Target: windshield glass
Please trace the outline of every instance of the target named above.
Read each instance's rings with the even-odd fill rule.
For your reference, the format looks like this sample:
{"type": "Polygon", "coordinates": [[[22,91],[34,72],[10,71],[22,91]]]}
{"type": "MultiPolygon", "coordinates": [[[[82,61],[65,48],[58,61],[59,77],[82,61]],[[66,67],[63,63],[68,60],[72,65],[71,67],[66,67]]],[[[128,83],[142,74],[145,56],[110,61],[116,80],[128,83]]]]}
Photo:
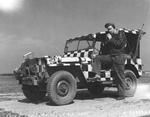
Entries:
{"type": "Polygon", "coordinates": [[[80,50],[85,49],[91,48],[93,44],[93,41],[89,40],[71,40],[73,41],[68,41],[65,48],[65,52],[72,51],[80,50]]]}

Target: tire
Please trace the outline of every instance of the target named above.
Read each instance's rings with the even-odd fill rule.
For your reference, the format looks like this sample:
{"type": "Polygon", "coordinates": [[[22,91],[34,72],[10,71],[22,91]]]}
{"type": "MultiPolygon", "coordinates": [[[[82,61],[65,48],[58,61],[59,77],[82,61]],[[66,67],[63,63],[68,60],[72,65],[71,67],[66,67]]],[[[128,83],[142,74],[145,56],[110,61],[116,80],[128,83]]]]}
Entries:
{"type": "Polygon", "coordinates": [[[104,90],[104,86],[103,86],[97,82],[93,82],[95,83],[90,83],[88,86],[88,91],[93,95],[97,95],[101,94],[104,90]]]}
{"type": "Polygon", "coordinates": [[[47,90],[48,96],[50,103],[54,104],[55,105],[65,105],[71,103],[75,97],[76,96],[77,88],[76,80],[72,74],[66,71],[59,71],[55,73],[48,79],[47,90]]]}
{"type": "Polygon", "coordinates": [[[45,97],[46,93],[46,91],[40,91],[39,87],[35,86],[23,85],[22,88],[24,94],[26,98],[33,102],[39,101],[43,99],[45,97]]]}
{"type": "Polygon", "coordinates": [[[127,89],[125,93],[126,95],[126,96],[130,97],[134,96],[135,93],[137,88],[137,78],[133,71],[129,70],[125,70],[124,74],[125,72],[125,80],[129,89],[128,90],[127,89]]]}

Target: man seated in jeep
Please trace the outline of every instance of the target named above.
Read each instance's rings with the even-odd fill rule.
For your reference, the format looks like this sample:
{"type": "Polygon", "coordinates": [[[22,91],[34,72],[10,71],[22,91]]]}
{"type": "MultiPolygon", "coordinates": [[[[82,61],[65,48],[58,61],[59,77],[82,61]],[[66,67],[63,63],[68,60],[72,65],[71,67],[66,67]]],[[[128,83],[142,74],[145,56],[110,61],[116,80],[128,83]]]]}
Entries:
{"type": "Polygon", "coordinates": [[[126,93],[125,93],[128,89],[127,85],[125,81],[124,69],[125,63],[125,58],[124,53],[125,55],[125,49],[127,42],[127,40],[125,34],[123,30],[117,30],[114,24],[112,23],[106,23],[105,26],[106,30],[107,28],[106,36],[106,40],[107,41],[103,42],[103,49],[105,49],[105,53],[102,55],[97,55],[93,60],[93,72],[97,73],[95,77],[100,77],[100,74],[102,63],[106,63],[106,62],[111,64],[112,65],[112,69],[115,71],[116,77],[116,85],[117,83],[119,98],[118,96],[117,100],[125,99],[123,98],[127,97],[126,93]]]}

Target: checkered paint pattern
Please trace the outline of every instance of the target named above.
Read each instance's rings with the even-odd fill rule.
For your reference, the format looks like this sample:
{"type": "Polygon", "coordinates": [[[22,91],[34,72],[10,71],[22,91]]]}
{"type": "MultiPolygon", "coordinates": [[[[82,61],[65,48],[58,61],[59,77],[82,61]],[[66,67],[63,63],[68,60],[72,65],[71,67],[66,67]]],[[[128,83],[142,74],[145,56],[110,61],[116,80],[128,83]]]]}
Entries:
{"type": "Polygon", "coordinates": [[[142,60],[139,58],[137,58],[135,63],[132,59],[130,59],[126,60],[125,63],[126,64],[131,64],[135,66],[138,71],[139,75],[142,76],[142,60]]]}
{"type": "MultiPolygon", "coordinates": [[[[64,63],[60,64],[54,63],[56,64],[51,64],[48,66],[54,67],[61,66],[65,66],[63,67],[68,66],[80,66],[83,72],[85,79],[91,78],[90,77],[90,75],[92,71],[92,62],[90,58],[89,61],[83,62],[81,63],[83,64],[79,63],[73,63],[75,62],[69,63],[64,63]]],[[[136,63],[134,63],[132,59],[129,59],[125,61],[125,64],[131,64],[135,66],[139,73],[139,75],[142,75],[141,65],[142,66],[141,60],[139,57],[136,61],[136,63]]],[[[111,71],[109,71],[103,70],[101,73],[101,81],[112,81],[113,79],[111,75],[111,71]]],[[[39,62],[39,66],[43,69],[43,65],[42,67],[41,62],[39,62]]]]}
{"type": "Polygon", "coordinates": [[[80,66],[82,64],[78,63],[63,63],[61,64],[50,64],[49,66],[53,67],[60,66],[65,66],[63,67],[68,66],[80,66]]]}
{"type": "Polygon", "coordinates": [[[90,49],[86,50],[80,50],[66,53],[65,55],[64,53],[64,57],[89,57],[90,58],[93,51],[93,49],[90,49]]]}
{"type": "MultiPolygon", "coordinates": [[[[68,66],[80,66],[83,72],[85,79],[91,78],[90,77],[90,75],[92,71],[92,61],[90,60],[91,61],[82,62],[82,64],[78,63],[73,63],[75,62],[71,63],[67,63],[57,64],[52,64],[48,66],[53,66],[51,67],[56,66],[54,67],[61,66],[65,66],[63,67],[68,66]]],[[[133,62],[133,60],[127,60],[126,59],[125,64],[129,63],[127,64],[131,64],[135,66],[139,73],[139,75],[142,75],[142,71],[140,70],[141,68],[142,62],[141,64],[141,59],[140,58],[136,60],[136,63],[133,62]]],[[[109,71],[103,70],[101,73],[101,79],[99,80],[104,81],[112,81],[113,79],[111,75],[111,71],[109,71]]],[[[43,68],[40,64],[40,61],[39,63],[39,67],[40,65],[42,69],[43,68]]]]}
{"type": "MultiPolygon", "coordinates": [[[[83,73],[86,79],[88,79],[90,76],[91,70],[92,72],[92,67],[91,62],[85,63],[82,62],[82,64],[78,63],[76,63],[70,62],[72,63],[68,63],[56,64],[58,63],[49,64],[49,66],[81,66],[83,73]]],[[[64,57],[77,57],[81,58],[83,57],[87,57],[91,58],[91,55],[93,51],[93,49],[88,49],[90,50],[81,50],[70,52],[65,53],[63,56],[64,57]]],[[[104,71],[106,70],[102,71],[101,81],[113,80],[113,78],[111,76],[111,71],[104,71]]],[[[140,76],[142,73],[141,68],[142,64],[141,63],[141,59],[137,59],[136,63],[133,62],[133,60],[130,60],[129,63],[134,65],[138,71],[140,76]]],[[[139,32],[139,30],[122,29],[121,29],[118,30],[124,30],[125,34],[126,33],[138,34],[139,32]]],[[[100,34],[104,34],[107,32],[100,32],[100,34]]],[[[94,34],[93,37],[96,38],[96,34],[94,34]]],[[[127,65],[127,60],[126,63],[127,65]]]]}
{"type": "MultiPolygon", "coordinates": [[[[136,64],[135,61],[134,63],[132,59],[128,60],[125,61],[125,64],[131,64],[135,66],[138,71],[138,72],[140,76],[142,75],[142,71],[141,66],[142,68],[142,63],[140,58],[136,59],[136,64]]],[[[83,66],[82,64],[82,67],[83,73],[86,79],[90,78],[90,74],[92,71],[92,67],[91,63],[89,63],[83,66]]],[[[102,71],[101,72],[101,81],[112,81],[113,79],[111,75],[111,71],[110,70],[108,71],[104,70],[102,71]]]]}
{"type": "MultiPolygon", "coordinates": [[[[122,28],[118,29],[121,30],[122,30],[126,33],[138,34],[139,32],[139,30],[134,30],[122,28]]],[[[98,32],[101,34],[106,34],[106,32],[98,32]]],[[[93,33],[93,37],[96,38],[96,35],[94,34],[93,33]]]]}
{"type": "MultiPolygon", "coordinates": [[[[101,76],[100,81],[113,81],[113,79],[111,75],[111,71],[107,71],[103,70],[105,71],[101,71],[101,76]]],[[[90,75],[91,71],[83,71],[83,73],[86,79],[90,78],[90,75]]]]}
{"type": "MultiPolygon", "coordinates": [[[[85,77],[85,79],[91,78],[90,77],[91,72],[92,74],[92,65],[89,61],[89,63],[84,65],[83,63],[82,66],[83,73],[85,77]]],[[[104,70],[102,71],[101,72],[101,77],[100,81],[112,81],[113,79],[111,76],[111,71],[108,71],[104,70]]]]}
{"type": "Polygon", "coordinates": [[[138,34],[139,32],[139,30],[135,30],[127,29],[118,29],[120,30],[124,30],[125,34],[126,33],[138,34]]]}

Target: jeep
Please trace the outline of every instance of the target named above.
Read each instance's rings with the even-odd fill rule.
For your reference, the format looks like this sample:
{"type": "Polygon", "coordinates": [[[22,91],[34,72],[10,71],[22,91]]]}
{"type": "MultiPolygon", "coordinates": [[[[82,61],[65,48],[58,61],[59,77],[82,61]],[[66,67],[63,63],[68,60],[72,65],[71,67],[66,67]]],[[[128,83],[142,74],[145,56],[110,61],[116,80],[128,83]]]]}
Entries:
{"type": "MultiPolygon", "coordinates": [[[[54,56],[34,57],[31,51],[24,55],[24,61],[18,69],[14,70],[14,73],[16,78],[22,86],[23,93],[26,97],[28,99],[33,102],[38,101],[42,99],[47,95],[51,104],[58,105],[63,105],[71,103],[75,97],[78,89],[87,88],[90,93],[94,95],[97,95],[102,93],[105,87],[116,87],[115,77],[115,73],[112,67],[108,64],[102,65],[101,78],[92,78],[97,74],[92,72],[92,68],[93,56],[98,54],[103,55],[108,48],[103,49],[103,42],[106,38],[106,32],[98,32],[98,33],[86,35],[87,36],[75,37],[77,38],[67,40],[65,46],[64,50],[64,54],[60,56],[54,56]]],[[[125,50],[126,50],[125,57],[126,57],[125,64],[125,71],[124,71],[126,79],[125,80],[129,88],[127,93],[133,96],[136,90],[137,84],[137,80],[142,74],[142,62],[140,58],[140,41],[141,37],[146,33],[141,30],[137,29],[139,30],[119,29],[124,31],[127,39],[127,44],[125,50]]]]}

